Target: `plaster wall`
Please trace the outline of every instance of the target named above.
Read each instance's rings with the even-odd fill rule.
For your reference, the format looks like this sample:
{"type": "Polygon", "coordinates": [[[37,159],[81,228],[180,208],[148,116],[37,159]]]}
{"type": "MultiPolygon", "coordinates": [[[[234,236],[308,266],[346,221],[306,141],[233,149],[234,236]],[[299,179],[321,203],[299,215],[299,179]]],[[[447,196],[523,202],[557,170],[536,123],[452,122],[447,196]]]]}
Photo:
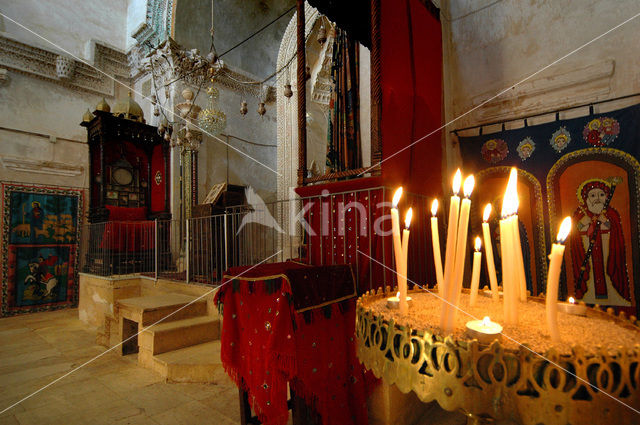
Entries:
{"type": "MultiPolygon", "coordinates": [[[[227,115],[227,126],[222,135],[215,138],[203,134],[203,142],[199,155],[199,200],[203,201],[213,184],[227,181],[231,184],[251,186],[266,203],[275,200],[277,170],[276,155],[276,116],[275,103],[266,104],[267,113],[262,117],[257,113],[258,99],[253,97],[243,97],[241,93],[218,86],[220,92],[219,105],[227,115]],[[243,99],[247,101],[248,113],[243,117],[240,113],[240,106],[243,99]]],[[[206,95],[197,100],[201,106],[206,107],[206,95]]]]}
{"type": "MultiPolygon", "coordinates": [[[[87,109],[93,110],[102,96],[73,89],[59,83],[38,79],[32,74],[24,74],[8,69],[8,82],[0,86],[0,180],[35,184],[80,187],[88,187],[88,148],[86,144],[86,130],[78,125],[87,109]],[[42,168],[39,172],[7,166],[7,162],[13,160],[41,161],[42,165],[54,168],[75,167],[74,175],[65,175],[56,171],[47,174],[42,168]]],[[[83,1],[67,1],[64,7],[52,0],[38,2],[26,0],[2,3],[0,11],[77,57],[92,64],[94,48],[92,40],[124,50],[126,0],[115,0],[111,2],[83,1]]],[[[54,52],[61,52],[50,44],[4,18],[0,29],[5,37],[54,52]]],[[[116,86],[116,95],[123,95],[126,91],[116,86]]],[[[107,102],[113,105],[116,97],[106,97],[107,102]]]]}
{"type": "Polygon", "coordinates": [[[146,22],[147,2],[146,0],[127,0],[126,30],[126,36],[125,47],[128,51],[136,42],[132,35],[140,26],[142,24],[146,22]]]}
{"type": "Polygon", "coordinates": [[[3,1],[0,5],[1,12],[39,35],[40,37],[28,31],[1,17],[4,23],[0,26],[0,30],[7,32],[13,37],[25,43],[42,47],[49,50],[54,50],[52,43],[64,49],[73,55],[88,59],[87,49],[88,43],[92,38],[98,40],[124,51],[126,43],[127,0],[112,0],[106,1],[90,0],[86,1],[68,0],[61,2],[57,0],[21,0],[19,1],[3,1]]]}
{"type": "MultiPolygon", "coordinates": [[[[295,0],[267,0],[255,1],[215,0],[213,21],[215,32],[215,46],[218,54],[222,54],[295,5],[295,0]]],[[[282,36],[288,23],[288,18],[283,17],[258,35],[221,58],[234,67],[239,68],[256,76],[261,79],[268,77],[275,71],[278,51],[282,36]]],[[[211,8],[211,0],[177,1],[175,20],[175,38],[178,43],[187,48],[197,48],[205,57],[210,48],[211,8]]],[[[293,15],[293,11],[287,16],[293,15]]]]}
{"type": "MultiPolygon", "coordinates": [[[[637,41],[640,30],[640,20],[633,20],[590,44],[585,44],[640,12],[640,4],[634,0],[622,0],[614,2],[591,0],[533,0],[526,2],[518,0],[458,0],[442,2],[445,104],[446,123],[506,90],[504,94],[453,123],[447,130],[483,123],[525,116],[564,107],[640,92],[640,78],[637,71],[640,67],[640,46],[637,41]],[[508,89],[530,76],[532,77],[513,88],[508,89]]],[[[596,107],[596,111],[614,109],[638,102],[637,98],[596,107]]],[[[456,148],[448,132],[448,164],[451,168],[457,160],[456,148]]],[[[585,110],[561,113],[561,118],[587,114],[585,110]]],[[[529,124],[553,120],[554,116],[530,119],[529,124]]],[[[506,124],[508,128],[523,126],[523,121],[506,124]]]]}

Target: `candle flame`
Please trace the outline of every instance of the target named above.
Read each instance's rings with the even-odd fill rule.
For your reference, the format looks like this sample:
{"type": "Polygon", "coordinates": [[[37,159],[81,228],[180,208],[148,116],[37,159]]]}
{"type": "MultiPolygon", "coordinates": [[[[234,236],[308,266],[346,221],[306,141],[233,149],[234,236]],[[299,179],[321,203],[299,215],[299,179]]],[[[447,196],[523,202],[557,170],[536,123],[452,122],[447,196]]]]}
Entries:
{"type": "Polygon", "coordinates": [[[438,199],[434,199],[431,206],[431,212],[433,217],[437,216],[437,212],[439,204],[438,201],[438,199]]]}
{"type": "Polygon", "coordinates": [[[475,251],[480,251],[482,244],[481,239],[480,237],[476,237],[475,242],[475,251]]]}
{"type": "Polygon", "coordinates": [[[575,299],[573,297],[569,297],[568,302],[572,304],[575,304],[575,299]]]}
{"type": "Polygon", "coordinates": [[[562,222],[557,236],[557,242],[559,243],[563,243],[567,237],[571,229],[572,224],[571,219],[568,215],[562,222]]]}
{"type": "Polygon", "coordinates": [[[482,325],[485,326],[489,326],[491,323],[490,317],[489,316],[485,316],[482,320],[482,325]]]}
{"type": "Polygon", "coordinates": [[[487,222],[490,216],[492,211],[492,207],[491,203],[487,203],[489,204],[486,204],[485,209],[484,207],[483,220],[485,222],[487,222]]]}
{"type": "Polygon", "coordinates": [[[394,194],[392,203],[393,207],[393,208],[397,208],[399,202],[402,195],[403,190],[402,186],[398,188],[394,194]]]}
{"type": "Polygon", "coordinates": [[[475,181],[474,175],[470,175],[465,179],[464,184],[464,189],[463,189],[465,198],[469,198],[470,197],[474,187],[475,181]]]}
{"type": "Polygon", "coordinates": [[[405,227],[407,230],[410,226],[411,221],[412,217],[412,208],[409,208],[409,209],[406,214],[405,219],[405,227]]]}
{"type": "Polygon", "coordinates": [[[516,168],[512,168],[510,174],[507,186],[503,200],[502,211],[502,216],[503,218],[517,213],[519,202],[517,191],[517,172],[516,168]]]}
{"type": "Polygon", "coordinates": [[[400,294],[399,290],[396,294],[396,296],[399,300],[400,296],[400,294]]]}
{"type": "Polygon", "coordinates": [[[461,170],[459,169],[458,169],[455,174],[454,176],[452,188],[453,190],[453,194],[457,196],[459,192],[462,180],[461,170]]]}

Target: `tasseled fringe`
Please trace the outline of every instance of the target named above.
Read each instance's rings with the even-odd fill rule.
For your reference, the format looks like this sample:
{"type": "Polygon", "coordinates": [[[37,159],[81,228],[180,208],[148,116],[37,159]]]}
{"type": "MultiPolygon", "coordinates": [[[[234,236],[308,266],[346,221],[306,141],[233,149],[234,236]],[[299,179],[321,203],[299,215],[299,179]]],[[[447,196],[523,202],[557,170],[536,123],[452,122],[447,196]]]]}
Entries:
{"type": "MultiPolygon", "coordinates": [[[[296,396],[302,398],[307,406],[311,409],[313,414],[318,418],[316,419],[321,419],[320,411],[324,412],[328,411],[320,406],[320,400],[317,394],[312,389],[308,388],[297,379],[292,379],[289,383],[291,389],[292,389],[296,396]]],[[[323,420],[317,420],[316,423],[323,423],[323,420]]]]}
{"type": "MultiPolygon", "coordinates": [[[[248,388],[246,383],[240,377],[237,369],[230,364],[226,363],[223,363],[223,367],[225,371],[230,378],[236,385],[241,390],[248,393],[248,399],[250,407],[258,418],[260,422],[266,425],[286,425],[288,421],[288,409],[286,415],[273,418],[267,415],[256,403],[256,399],[251,394],[251,392],[248,388]]],[[[285,386],[287,382],[283,382],[282,385],[285,386]]]]}
{"type": "Polygon", "coordinates": [[[273,353],[273,359],[277,364],[280,370],[285,372],[285,381],[290,379],[297,374],[297,368],[296,357],[297,356],[283,353],[273,353]]]}

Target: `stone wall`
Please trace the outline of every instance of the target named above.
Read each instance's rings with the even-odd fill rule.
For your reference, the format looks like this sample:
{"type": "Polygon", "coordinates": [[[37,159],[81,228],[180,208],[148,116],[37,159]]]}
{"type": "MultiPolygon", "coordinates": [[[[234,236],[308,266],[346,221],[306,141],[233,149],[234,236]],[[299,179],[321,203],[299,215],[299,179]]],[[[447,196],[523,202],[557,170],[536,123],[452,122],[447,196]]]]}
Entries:
{"type": "MultiPolygon", "coordinates": [[[[257,113],[259,98],[238,88],[219,87],[220,93],[218,105],[227,114],[227,126],[220,140],[204,135],[199,155],[199,200],[202,201],[213,184],[226,181],[228,176],[229,183],[251,186],[265,201],[276,200],[276,113],[275,102],[267,102],[265,115],[261,117],[257,113]],[[242,100],[247,100],[248,112],[244,117],[239,113],[242,100]]],[[[293,0],[278,0],[255,2],[240,2],[228,0],[221,0],[214,3],[215,46],[220,55],[265,25],[295,4],[293,0]]],[[[260,34],[223,57],[223,61],[233,69],[255,81],[259,81],[276,72],[276,61],[279,47],[288,19],[285,16],[260,34]]],[[[175,25],[172,31],[177,42],[186,49],[197,48],[204,57],[210,49],[211,4],[209,0],[177,1],[175,12],[175,25]]],[[[208,103],[204,87],[195,103],[203,107],[208,103]]],[[[274,86],[277,80],[273,78],[265,84],[274,86]]]]}
{"type": "Polygon", "coordinates": [[[36,1],[24,0],[12,2],[3,2],[0,11],[34,32],[30,32],[7,19],[0,17],[0,71],[7,76],[0,86],[0,180],[49,185],[88,187],[88,149],[86,143],[86,130],[79,126],[83,114],[89,107],[91,111],[103,96],[112,105],[117,95],[127,93],[117,86],[115,82],[91,68],[94,64],[112,76],[126,80],[128,73],[125,54],[126,0],[117,0],[106,2],[66,1],[64,7],[54,0],[36,1]],[[65,56],[73,71],[67,76],[56,73],[56,60],[59,55],[65,56]]]}
{"type": "MultiPolygon", "coordinates": [[[[570,53],[640,12],[640,6],[636,0],[622,0],[615,2],[592,0],[571,1],[567,0],[550,1],[490,0],[441,1],[444,50],[444,74],[446,123],[488,100],[486,104],[452,124],[448,130],[477,124],[514,118],[639,92],[640,80],[638,76],[640,49],[637,39],[640,32],[640,19],[633,20],[572,54],[570,53]],[[511,89],[509,88],[530,76],[531,78],[511,89]],[[494,99],[490,99],[505,89],[504,94],[494,99]]],[[[614,109],[638,102],[637,98],[596,107],[596,112],[614,109]]],[[[448,161],[450,168],[457,160],[456,149],[447,130],[448,161]]],[[[586,114],[586,109],[561,113],[561,118],[586,114]]],[[[555,119],[551,116],[529,120],[529,125],[555,119]]],[[[508,128],[523,126],[523,121],[506,124],[508,128]]]]}

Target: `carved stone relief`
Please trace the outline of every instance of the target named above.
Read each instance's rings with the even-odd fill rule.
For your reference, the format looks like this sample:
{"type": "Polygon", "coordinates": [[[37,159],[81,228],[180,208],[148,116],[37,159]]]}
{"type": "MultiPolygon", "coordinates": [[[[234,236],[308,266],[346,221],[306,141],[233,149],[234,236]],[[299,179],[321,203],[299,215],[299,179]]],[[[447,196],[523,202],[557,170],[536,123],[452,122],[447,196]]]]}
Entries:
{"type": "Polygon", "coordinates": [[[42,48],[29,45],[0,34],[0,66],[36,78],[60,84],[73,90],[88,92],[110,97],[115,95],[115,82],[113,78],[127,82],[129,73],[126,57],[124,53],[116,49],[97,43],[93,42],[93,65],[88,62],[65,56],[42,48]]]}

